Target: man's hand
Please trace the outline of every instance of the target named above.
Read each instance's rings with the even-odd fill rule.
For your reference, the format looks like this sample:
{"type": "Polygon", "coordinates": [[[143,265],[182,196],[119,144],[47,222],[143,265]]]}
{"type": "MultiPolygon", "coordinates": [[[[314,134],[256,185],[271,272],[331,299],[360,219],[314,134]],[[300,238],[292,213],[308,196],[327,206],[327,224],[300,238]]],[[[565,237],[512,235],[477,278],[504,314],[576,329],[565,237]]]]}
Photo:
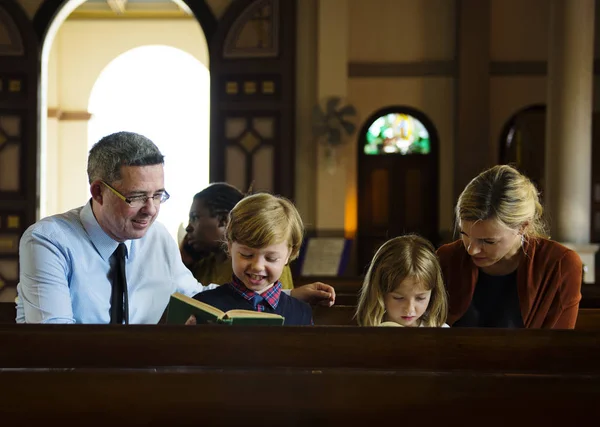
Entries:
{"type": "Polygon", "coordinates": [[[313,305],[317,304],[322,306],[331,307],[335,302],[335,289],[331,286],[320,282],[316,282],[295,288],[291,291],[291,296],[313,305]]]}

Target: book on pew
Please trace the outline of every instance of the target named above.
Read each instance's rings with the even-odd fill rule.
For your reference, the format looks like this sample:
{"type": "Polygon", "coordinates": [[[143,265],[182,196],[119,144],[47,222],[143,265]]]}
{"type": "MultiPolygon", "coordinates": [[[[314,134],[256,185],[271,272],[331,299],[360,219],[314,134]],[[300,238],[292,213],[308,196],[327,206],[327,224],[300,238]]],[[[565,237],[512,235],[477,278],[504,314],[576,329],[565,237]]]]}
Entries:
{"type": "Polygon", "coordinates": [[[392,321],[384,321],[386,322],[382,322],[379,326],[388,327],[403,327],[403,325],[397,323],[392,321]]]}
{"type": "Polygon", "coordinates": [[[174,293],[170,298],[169,307],[168,305],[166,324],[185,324],[191,315],[195,315],[197,324],[216,324],[239,325],[272,325],[281,326],[284,322],[284,317],[276,314],[237,309],[224,312],[217,308],[179,293],[174,293]]]}

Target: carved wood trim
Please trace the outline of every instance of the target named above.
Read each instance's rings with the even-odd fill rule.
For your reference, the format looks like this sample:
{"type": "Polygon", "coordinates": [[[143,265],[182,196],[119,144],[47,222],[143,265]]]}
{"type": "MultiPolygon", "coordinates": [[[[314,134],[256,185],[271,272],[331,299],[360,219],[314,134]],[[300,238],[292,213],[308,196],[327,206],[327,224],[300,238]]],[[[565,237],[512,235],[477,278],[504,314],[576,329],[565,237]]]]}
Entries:
{"type": "Polygon", "coordinates": [[[54,118],[60,121],[88,121],[92,118],[92,114],[86,111],[64,111],[60,109],[56,108],[48,108],[48,118],[54,118]]]}

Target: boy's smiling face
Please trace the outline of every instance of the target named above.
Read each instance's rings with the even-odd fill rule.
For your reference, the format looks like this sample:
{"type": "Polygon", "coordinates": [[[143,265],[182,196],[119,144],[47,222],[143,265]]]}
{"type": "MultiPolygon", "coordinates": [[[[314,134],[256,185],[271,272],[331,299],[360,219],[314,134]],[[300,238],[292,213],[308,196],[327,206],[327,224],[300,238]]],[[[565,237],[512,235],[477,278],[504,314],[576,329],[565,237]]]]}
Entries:
{"type": "Polygon", "coordinates": [[[270,245],[263,248],[252,248],[237,242],[229,243],[228,246],[232,261],[232,266],[234,274],[243,282],[246,287],[255,292],[260,293],[272,286],[281,276],[283,269],[288,262],[290,254],[290,248],[286,241],[270,245]]]}

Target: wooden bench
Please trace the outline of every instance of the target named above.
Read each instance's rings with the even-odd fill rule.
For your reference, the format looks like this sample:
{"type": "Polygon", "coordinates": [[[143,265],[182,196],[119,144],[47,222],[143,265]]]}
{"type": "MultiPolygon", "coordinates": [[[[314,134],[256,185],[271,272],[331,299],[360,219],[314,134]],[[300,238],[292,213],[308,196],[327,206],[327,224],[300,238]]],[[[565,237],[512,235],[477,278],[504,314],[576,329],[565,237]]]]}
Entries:
{"type": "Polygon", "coordinates": [[[354,317],[356,310],[355,306],[336,305],[329,307],[325,307],[317,306],[313,307],[313,321],[315,325],[320,326],[357,326],[356,320],[354,317]]]}
{"type": "MultiPolygon", "coordinates": [[[[329,284],[336,289],[336,304],[341,305],[357,305],[358,295],[364,278],[358,277],[300,277],[294,280],[295,286],[300,286],[318,281],[329,284]]],[[[582,295],[582,299],[580,303],[580,308],[600,308],[600,284],[584,284],[581,291],[582,295]]]]}
{"type": "Polygon", "coordinates": [[[229,368],[264,367],[374,369],[467,370],[476,368],[494,372],[552,372],[559,365],[564,372],[591,372],[600,371],[595,355],[600,351],[600,333],[595,331],[468,329],[464,328],[374,328],[346,327],[255,327],[151,325],[0,325],[0,368],[148,368],[182,366],[229,368]]]}
{"type": "Polygon", "coordinates": [[[15,323],[16,315],[16,308],[14,303],[6,302],[0,302],[0,324],[8,324],[15,323]]]}
{"type": "Polygon", "coordinates": [[[575,329],[580,330],[596,331],[600,331],[600,309],[592,309],[580,308],[578,314],[578,316],[576,324],[575,329]]]}
{"type": "MultiPolygon", "coordinates": [[[[356,326],[357,324],[354,318],[355,310],[355,306],[345,305],[336,305],[330,308],[315,306],[313,309],[313,319],[316,326],[356,326]]],[[[583,330],[600,330],[600,309],[589,309],[581,308],[579,312],[576,329],[583,330]]],[[[15,307],[13,303],[0,303],[0,324],[14,324],[15,320],[15,307]]]]}
{"type": "Polygon", "coordinates": [[[577,376],[560,374],[540,375],[509,375],[429,372],[334,371],[326,372],[255,370],[236,371],[93,371],[0,373],[0,379],[9,396],[0,401],[3,425],[45,425],[52,422],[91,425],[162,426],[174,425],[241,426],[364,426],[401,424],[435,426],[455,419],[460,426],[524,426],[595,425],[597,404],[600,394],[598,376],[577,376]]]}
{"type": "MultiPolygon", "coordinates": [[[[318,307],[313,308],[313,320],[315,325],[330,326],[338,325],[341,326],[353,326],[357,325],[356,320],[354,317],[356,308],[352,306],[340,306],[336,305],[330,308],[318,307]]],[[[579,310],[575,329],[580,330],[593,330],[600,331],[600,309],[587,309],[583,308],[579,310]]]]}
{"type": "Polygon", "coordinates": [[[597,421],[596,408],[600,393],[600,368],[596,356],[600,350],[600,334],[591,332],[528,330],[465,330],[455,329],[298,327],[276,328],[209,326],[189,327],[181,326],[0,325],[0,380],[2,395],[0,403],[3,425],[73,421],[78,424],[175,425],[347,425],[382,423],[438,424],[485,425],[556,425],[597,421]]]}

